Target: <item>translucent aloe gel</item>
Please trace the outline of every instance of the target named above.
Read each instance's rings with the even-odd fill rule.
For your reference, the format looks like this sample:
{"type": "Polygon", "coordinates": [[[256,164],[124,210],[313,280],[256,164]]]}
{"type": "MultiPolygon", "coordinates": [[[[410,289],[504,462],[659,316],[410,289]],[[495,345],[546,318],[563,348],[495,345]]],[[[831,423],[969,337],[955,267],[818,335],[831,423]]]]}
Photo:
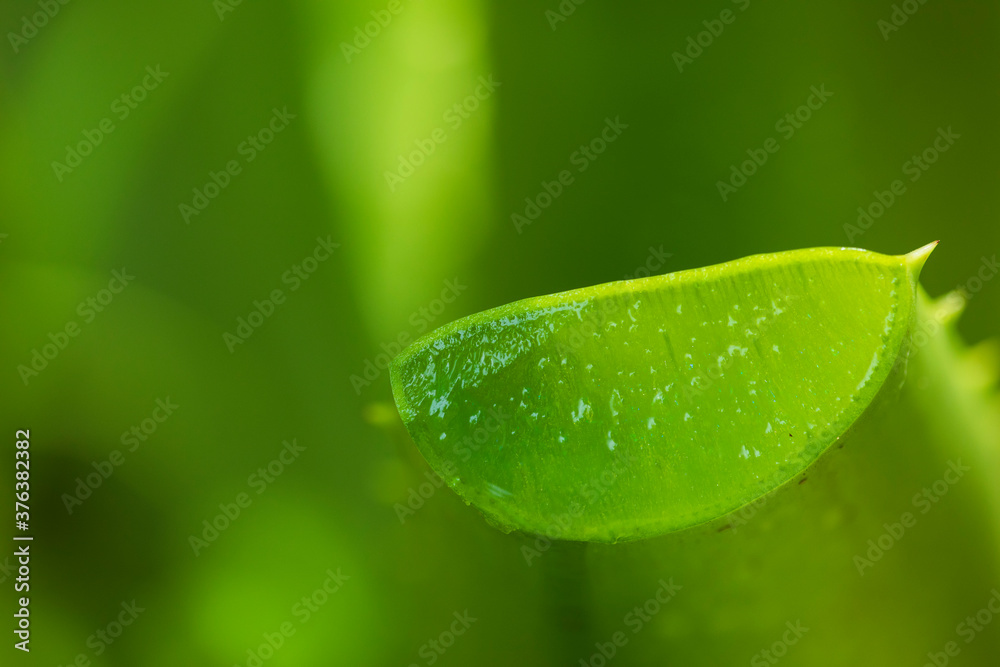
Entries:
{"type": "Polygon", "coordinates": [[[997,400],[952,329],[955,298],[932,303],[916,283],[933,244],[901,257],[850,249],[812,249],[746,258],[722,265],[528,299],[452,322],[412,344],[392,365],[393,388],[400,414],[422,454],[456,492],[500,529],[544,536],[524,539],[525,564],[544,563],[574,604],[562,611],[587,617],[577,635],[559,644],[560,659],[588,662],[610,640],[619,664],[645,664],[667,657],[700,665],[760,660],[793,626],[799,629],[795,644],[781,647],[798,665],[827,664],[830,656],[873,664],[918,663],[951,641],[961,642],[967,661],[996,653],[998,633],[981,632],[968,644],[955,627],[985,604],[997,583],[997,400]],[[668,602],[649,605],[665,582],[681,588],[668,602]]]}

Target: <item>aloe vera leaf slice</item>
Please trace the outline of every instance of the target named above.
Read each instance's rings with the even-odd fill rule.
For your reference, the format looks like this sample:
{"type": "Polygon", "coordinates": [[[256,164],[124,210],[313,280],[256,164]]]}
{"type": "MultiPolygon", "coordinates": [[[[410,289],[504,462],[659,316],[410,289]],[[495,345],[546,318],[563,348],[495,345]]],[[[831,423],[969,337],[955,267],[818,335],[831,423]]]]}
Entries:
{"type": "Polygon", "coordinates": [[[918,273],[935,243],[907,255],[889,256],[856,249],[820,248],[753,256],[719,265],[629,281],[621,281],[521,301],[459,319],[419,339],[394,360],[391,371],[394,396],[402,419],[424,457],[458,494],[504,530],[518,529],[572,540],[614,542],[674,532],[716,519],[774,490],[806,469],[864,413],[881,389],[906,345],[913,320],[918,273]]]}

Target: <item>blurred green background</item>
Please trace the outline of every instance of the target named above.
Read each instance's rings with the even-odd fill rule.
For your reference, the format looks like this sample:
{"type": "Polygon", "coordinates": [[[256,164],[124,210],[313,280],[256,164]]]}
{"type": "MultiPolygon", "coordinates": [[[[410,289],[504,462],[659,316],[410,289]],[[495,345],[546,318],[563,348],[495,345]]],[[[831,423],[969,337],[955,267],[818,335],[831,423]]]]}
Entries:
{"type": "MultiPolygon", "coordinates": [[[[475,620],[440,658],[440,664],[549,664],[541,572],[524,564],[518,539],[495,531],[446,489],[425,486],[427,469],[395,417],[383,355],[446,321],[521,298],[629,277],[702,266],[750,254],[813,246],[856,246],[896,255],[942,239],[921,279],[933,295],[964,284],[999,248],[1000,5],[980,2],[926,3],[891,32],[892,3],[766,3],[750,0],[693,3],[340,1],[150,3],[7,0],[0,10],[6,45],[0,49],[0,338],[3,433],[29,427],[32,436],[33,652],[2,664],[70,665],[79,657],[98,665],[250,665],[269,636],[292,627],[265,665],[430,665],[433,641],[467,610],[475,620]],[[724,201],[717,185],[771,137],[781,147],[724,201]],[[846,227],[898,178],[906,188],[862,234],[846,227]],[[933,145],[940,129],[960,136],[913,182],[907,163],[933,145]],[[145,611],[111,643],[98,637],[132,601],[145,611]],[[822,105],[780,125],[810,98],[812,87],[831,93],[822,105]],[[116,449],[122,462],[91,488],[77,488],[102,470],[116,449]],[[208,542],[204,521],[226,527],[208,542]]],[[[971,301],[959,328],[973,342],[1000,330],[1000,285],[986,283],[971,301]]],[[[15,600],[6,564],[0,609],[12,614],[15,600]]],[[[0,489],[8,499],[12,475],[3,474],[0,489]]]]}

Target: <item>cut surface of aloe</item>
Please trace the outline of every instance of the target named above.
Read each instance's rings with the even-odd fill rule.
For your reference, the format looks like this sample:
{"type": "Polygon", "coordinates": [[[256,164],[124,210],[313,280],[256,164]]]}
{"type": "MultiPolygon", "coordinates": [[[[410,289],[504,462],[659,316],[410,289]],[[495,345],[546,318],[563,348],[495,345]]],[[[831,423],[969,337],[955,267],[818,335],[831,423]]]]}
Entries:
{"type": "Polygon", "coordinates": [[[457,493],[505,530],[518,529],[573,540],[609,542],[642,538],[680,530],[720,518],[797,477],[842,435],[873,402],[906,347],[914,315],[917,275],[933,244],[904,256],[888,256],[855,249],[820,248],[754,256],[711,267],[595,286],[521,301],[463,318],[421,337],[395,359],[391,371],[393,391],[401,417],[425,459],[457,493]]]}

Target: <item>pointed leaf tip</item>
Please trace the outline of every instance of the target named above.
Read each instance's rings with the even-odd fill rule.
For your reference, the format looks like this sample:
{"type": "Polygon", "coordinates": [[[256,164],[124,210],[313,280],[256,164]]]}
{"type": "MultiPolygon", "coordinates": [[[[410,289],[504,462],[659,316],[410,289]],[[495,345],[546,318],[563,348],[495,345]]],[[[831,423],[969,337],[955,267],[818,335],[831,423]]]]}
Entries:
{"type": "Polygon", "coordinates": [[[914,278],[914,282],[918,279],[921,271],[926,261],[940,241],[934,241],[909,253],[905,256],[907,265],[914,278]]]}

